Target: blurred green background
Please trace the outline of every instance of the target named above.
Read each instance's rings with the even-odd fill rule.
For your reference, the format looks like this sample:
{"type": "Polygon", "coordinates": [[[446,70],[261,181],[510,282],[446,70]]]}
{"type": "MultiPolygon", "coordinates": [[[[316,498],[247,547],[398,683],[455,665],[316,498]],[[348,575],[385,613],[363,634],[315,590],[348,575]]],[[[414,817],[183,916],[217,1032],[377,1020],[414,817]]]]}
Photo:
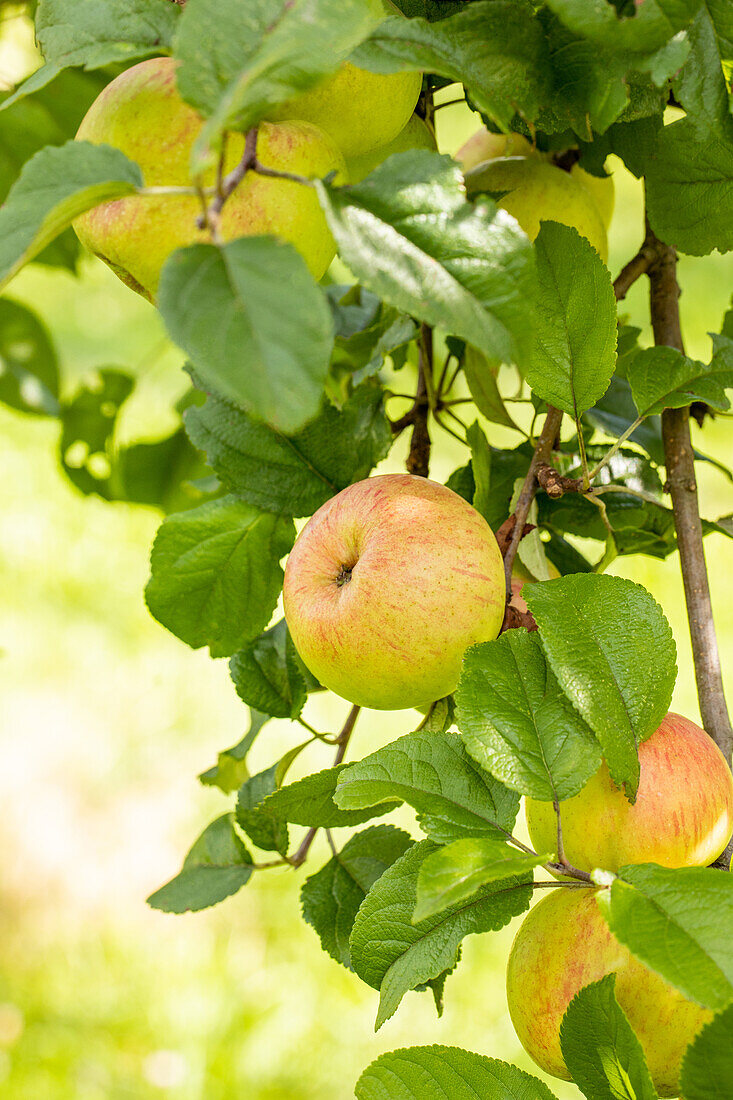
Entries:
{"type": "MultiPolygon", "coordinates": [[[[414,1043],[453,1043],[534,1069],[519,1047],[506,1012],[503,966],[514,929],[465,941],[462,966],[447,983],[445,1017],[437,1021],[429,996],[413,994],[376,1037],[372,1029],[378,996],[322,953],[316,936],[299,919],[298,889],[307,870],[264,872],[237,896],[204,914],[173,917],[146,909],[144,897],[174,873],[198,830],[228,806],[220,793],[201,787],[195,777],[241,736],[248,717],[229,683],[226,663],[189,650],[150,619],[142,600],[150,545],[160,517],[152,510],[82,497],[57,468],[58,426],[0,408],[0,760],[0,1095],[38,1100],[121,1100],[167,1096],[174,1100],[345,1100],[364,1066],[383,1051],[414,1043]]],[[[122,437],[161,436],[172,427],[171,403],[186,387],[177,353],[166,344],[155,310],[121,285],[100,263],[89,261],[80,280],[36,266],[20,274],[9,295],[39,312],[55,336],[68,393],[92,370],[114,364],[134,371],[141,383],[125,412],[122,437]]],[[[684,332],[690,354],[708,357],[708,331],[719,329],[733,282],[731,257],[682,260],[684,332]]],[[[680,673],[673,705],[699,721],[676,555],[665,563],[639,557],[618,561],[613,569],[646,584],[663,606],[677,637],[680,673]]],[[[730,542],[715,534],[706,543],[729,696],[733,696],[733,629],[728,592],[732,560],[730,542]]],[[[609,261],[614,274],[636,249],[642,237],[641,196],[634,180],[614,164],[618,194],[609,261]]],[[[10,9],[0,30],[0,81],[8,85],[35,65],[30,28],[10,9]]],[[[355,757],[413,728],[413,714],[365,714],[353,741],[355,757]]],[[[699,470],[703,513],[711,518],[733,511],[733,486],[711,466],[699,470]]],[[[450,106],[438,114],[440,148],[452,153],[477,126],[468,109],[450,106]]],[[[255,745],[252,768],[269,763],[300,738],[283,723],[272,722],[255,745]]],[[[731,462],[729,422],[722,418],[695,433],[699,448],[731,462]]],[[[321,728],[337,728],[347,708],[338,699],[314,699],[306,716],[321,728]]],[[[439,434],[432,473],[442,480],[463,458],[457,443],[439,434]]],[[[624,307],[648,338],[645,285],[637,285],[624,307]]],[[[330,762],[321,746],[308,750],[302,769],[314,770],[330,762]]],[[[315,844],[310,871],[328,858],[324,843],[315,844]]],[[[512,434],[488,425],[492,442],[516,441],[512,434]]],[[[574,1086],[552,1083],[560,1098],[579,1096],[574,1086]]]]}

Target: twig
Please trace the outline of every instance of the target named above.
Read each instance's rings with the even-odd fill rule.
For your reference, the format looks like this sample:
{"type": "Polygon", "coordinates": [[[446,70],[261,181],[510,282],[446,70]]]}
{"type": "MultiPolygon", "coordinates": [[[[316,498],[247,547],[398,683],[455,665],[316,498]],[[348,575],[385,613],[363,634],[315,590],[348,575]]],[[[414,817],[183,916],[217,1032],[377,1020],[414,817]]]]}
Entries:
{"type": "MultiPolygon", "coordinates": [[[[662,432],[668,488],[671,496],[687,609],[698,695],[703,724],[707,732],[720,748],[730,766],[733,747],[733,733],[724,695],[718,646],[714,625],[708,578],[705,560],[689,423],[689,409],[664,409],[662,416],[662,432]]],[[[648,228],[647,236],[655,245],[655,258],[649,269],[650,287],[650,311],[656,346],[670,346],[683,352],[678,300],[679,290],[676,274],[676,254],[673,248],[663,243],[648,228]]]]}
{"type": "Polygon", "coordinates": [[[505,566],[506,594],[507,602],[511,599],[511,578],[513,565],[537,486],[537,469],[540,464],[548,464],[550,456],[562,422],[562,411],[550,406],[528,471],[514,511],[515,523],[504,560],[505,566]]]}
{"type": "Polygon", "coordinates": [[[568,492],[580,493],[585,491],[584,479],[567,477],[562,475],[551,465],[545,462],[538,462],[536,469],[536,478],[539,485],[552,499],[558,499],[568,492]]]}
{"type": "Polygon", "coordinates": [[[409,473],[423,477],[428,477],[431,443],[428,427],[428,418],[431,406],[433,360],[433,329],[423,322],[420,327],[418,378],[416,394],[412,412],[412,433],[409,452],[406,462],[406,467],[409,473]]]}
{"type": "Polygon", "coordinates": [[[615,280],[613,285],[615,296],[617,301],[623,300],[631,287],[642,275],[648,273],[655,256],[655,248],[648,231],[645,239],[639,251],[623,268],[615,280]]]}
{"type": "MultiPolygon", "coordinates": [[[[338,747],[332,766],[336,767],[343,761],[360,709],[359,705],[353,705],[341,730],[334,742],[338,747]]],[[[318,831],[318,827],[312,827],[308,831],[296,852],[285,861],[295,868],[300,867],[306,860],[308,853],[318,831]]]]}

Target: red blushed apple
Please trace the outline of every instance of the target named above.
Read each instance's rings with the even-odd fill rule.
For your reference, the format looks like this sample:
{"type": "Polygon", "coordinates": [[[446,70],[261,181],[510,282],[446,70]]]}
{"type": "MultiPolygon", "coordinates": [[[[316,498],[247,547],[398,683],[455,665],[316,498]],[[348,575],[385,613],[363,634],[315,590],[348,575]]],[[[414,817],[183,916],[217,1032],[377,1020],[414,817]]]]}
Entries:
{"type": "MultiPolygon", "coordinates": [[[[684,717],[669,712],[655,733],[639,746],[640,780],[636,802],[630,805],[622,791],[614,785],[605,762],[578,795],[560,804],[565,852],[571,865],[589,872],[597,867],[613,871],[628,863],[653,862],[668,867],[709,864],[723,851],[733,831],[733,777],[720,750],[704,730],[684,717]]],[[[538,851],[556,850],[556,819],[552,804],[528,799],[526,806],[527,822],[531,839],[538,851]]]]}
{"type": "Polygon", "coordinates": [[[399,709],[421,706],[452,693],[458,681],[462,656],[468,645],[496,638],[503,620],[505,601],[503,562],[496,540],[484,518],[460,496],[442,485],[416,475],[380,475],[352,485],[324,504],[301,531],[286,565],[284,587],[285,616],[296,647],[305,664],[324,686],[356,704],[379,709],[399,709]]]}
{"type": "Polygon", "coordinates": [[[596,903],[596,890],[557,888],[535,905],[522,924],[514,940],[507,966],[507,992],[510,1015],[521,1044],[540,1067],[557,1078],[570,1079],[561,1051],[560,1026],[569,1003],[584,986],[616,972],[615,992],[619,1003],[641,1043],[659,1097],[677,1097],[680,1065],[686,1048],[712,1013],[684,999],[681,994],[638,961],[611,933],[596,903]]]}

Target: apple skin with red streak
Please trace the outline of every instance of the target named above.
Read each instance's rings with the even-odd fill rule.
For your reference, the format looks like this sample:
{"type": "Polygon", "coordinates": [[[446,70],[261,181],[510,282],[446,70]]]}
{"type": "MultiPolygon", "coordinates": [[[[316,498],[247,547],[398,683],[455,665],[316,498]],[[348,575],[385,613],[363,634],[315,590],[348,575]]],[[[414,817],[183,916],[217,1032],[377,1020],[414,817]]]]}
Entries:
{"type": "Polygon", "coordinates": [[[680,993],[638,961],[612,934],[596,903],[596,890],[559,888],[542,898],[530,911],[515,937],[507,966],[507,993],[510,1016],[524,1049],[544,1071],[565,1080],[571,1080],[561,1052],[560,1023],[571,1000],[585,986],[615,972],[615,995],[642,1045],[659,1097],[677,1097],[680,1066],[684,1051],[713,1013],[686,1000],[680,993]]]}
{"type": "Polygon", "coordinates": [[[322,506],[302,530],[287,562],[283,592],[285,616],[297,650],[310,671],[326,687],[354,703],[377,709],[401,709],[425,705],[452,692],[458,681],[463,654],[470,644],[496,639],[503,619],[505,604],[503,561],[494,535],[484,518],[460,496],[441,484],[408,473],[376,476],[349,486],[322,506]]]}
{"type": "MultiPolygon", "coordinates": [[[[572,866],[588,871],[598,868],[615,871],[625,864],[651,862],[667,867],[706,866],[722,853],[733,831],[733,777],[720,750],[704,730],[684,717],[670,712],[653,735],[639,746],[640,780],[636,801],[632,805],[612,781],[605,762],[578,795],[560,804],[565,854],[572,866]]],[[[526,812],[530,838],[538,851],[556,850],[556,819],[552,804],[527,799],[526,812]]]]}

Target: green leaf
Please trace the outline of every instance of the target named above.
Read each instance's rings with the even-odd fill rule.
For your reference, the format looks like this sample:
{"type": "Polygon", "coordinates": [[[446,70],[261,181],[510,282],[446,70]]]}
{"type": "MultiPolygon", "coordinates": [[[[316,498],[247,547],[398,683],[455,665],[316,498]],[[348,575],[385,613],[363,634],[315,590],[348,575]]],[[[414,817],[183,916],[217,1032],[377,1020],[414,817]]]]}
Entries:
{"type": "Polygon", "coordinates": [[[718,129],[708,129],[703,136],[697,133],[692,119],[687,117],[667,126],[661,131],[655,152],[647,167],[646,191],[648,217],[654,232],[665,242],[688,254],[696,256],[705,255],[716,249],[722,253],[733,249],[733,220],[730,216],[730,197],[733,190],[733,121],[718,129]]]}
{"type": "Polygon", "coordinates": [[[208,786],[216,786],[226,794],[238,789],[249,776],[249,772],[246,761],[247,754],[257,736],[270,717],[250,708],[250,728],[243,738],[236,745],[219,753],[216,764],[198,777],[202,784],[208,786]]]}
{"type": "Polygon", "coordinates": [[[325,76],[333,72],[367,34],[384,18],[384,8],[375,0],[250,0],[188,0],[176,38],[175,57],[182,62],[177,80],[182,96],[208,120],[194,148],[194,171],[200,171],[210,163],[226,129],[245,131],[268,115],[273,107],[307,90],[325,76]]]}
{"type": "Polygon", "coordinates": [[[361,979],[380,992],[380,1003],[375,1025],[375,1031],[394,1014],[406,992],[441,975],[456,965],[460,943],[469,934],[501,929],[514,917],[528,908],[532,892],[529,878],[507,878],[483,887],[470,902],[460,903],[439,914],[416,924],[412,923],[419,872],[424,860],[438,848],[430,841],[423,841],[414,845],[378,879],[367,895],[356,916],[350,940],[352,966],[361,979]]]}
{"type": "Polygon", "coordinates": [[[702,1028],[695,1040],[687,1049],[682,1065],[680,1085],[686,1100],[727,1100],[733,1093],[733,1050],[730,1043],[730,1037],[733,1032],[733,1003],[721,1012],[702,1028]]]}
{"type": "Polygon", "coordinates": [[[208,644],[212,656],[230,656],[261,631],[270,618],[282,586],[283,574],[279,562],[292,546],[294,535],[293,521],[262,512],[230,496],[225,496],[186,512],[168,517],[158,530],[151,554],[151,578],[145,590],[148,608],[156,619],[194,649],[208,644]]]}
{"type": "Polygon", "coordinates": [[[326,952],[339,963],[351,969],[349,939],[357,911],[372,885],[414,842],[406,832],[388,825],[379,825],[370,827],[352,836],[341,850],[317,872],[306,879],[301,891],[301,901],[304,920],[315,929],[326,952]]]}
{"type": "Polygon", "coordinates": [[[416,810],[421,829],[434,840],[444,843],[467,836],[502,837],[512,828],[518,809],[519,797],[482,770],[468,755],[460,737],[454,733],[424,733],[419,731],[402,737],[355,764],[347,766],[339,777],[334,799],[343,810],[355,810],[384,801],[405,801],[416,810]]]}
{"type": "Polygon", "coordinates": [[[598,903],[614,936],[647,966],[676,988],[688,999],[715,1011],[725,1007],[733,1000],[733,877],[726,871],[697,867],[688,867],[672,870],[652,864],[623,867],[610,888],[599,892],[598,903]]]}
{"type": "Polygon", "coordinates": [[[189,409],[185,417],[186,427],[194,444],[205,451],[209,462],[222,481],[241,498],[265,510],[293,516],[309,516],[335,494],[353,482],[363,479],[388,452],[392,442],[392,434],[384,409],[383,391],[376,381],[367,381],[355,390],[340,411],[329,404],[297,434],[286,435],[214,396],[210,396],[202,407],[189,409]]]}
{"type": "Polygon", "coordinates": [[[627,368],[627,376],[634,400],[641,416],[661,413],[664,408],[677,408],[687,406],[693,401],[703,401],[714,408],[726,410],[731,406],[724,389],[733,387],[733,341],[717,336],[715,346],[717,352],[709,365],[688,358],[676,349],[662,346],[644,349],[635,356],[627,368]]]}
{"type": "MultiPolygon", "coordinates": [[[[637,418],[637,411],[634,405],[630,387],[626,379],[616,375],[612,379],[609,387],[605,394],[595,406],[586,412],[584,419],[601,431],[618,439],[637,418]]],[[[652,417],[640,425],[630,436],[630,440],[640,445],[658,465],[664,465],[664,450],[661,435],[661,423],[659,417],[652,417]]]]}
{"type": "Polygon", "coordinates": [[[22,266],[34,258],[78,216],[94,206],[135,193],[143,183],[140,169],[119,151],[109,146],[70,141],[61,146],[43,148],[27,162],[0,211],[0,292],[22,266]]]}
{"type": "Polygon", "coordinates": [[[607,575],[583,574],[525,587],[523,593],[529,608],[537,621],[548,662],[566,695],[597,736],[612,777],[618,786],[625,785],[628,798],[635,799],[639,776],[637,744],[652,735],[669,709],[676,675],[676,650],[671,629],[659,605],[645,588],[626,579],[607,575]]]}
{"type": "Polygon", "coordinates": [[[132,391],[134,384],[133,378],[125,372],[112,368],[100,369],[80,387],[71,401],[62,406],[60,414],[62,429],[60,443],[60,461],[66,474],[76,487],[86,494],[95,493],[105,499],[111,499],[115,496],[111,479],[114,457],[113,442],[117,419],[121,407],[132,391]]]}
{"type": "Polygon", "coordinates": [[[46,62],[45,66],[32,75],[13,95],[12,102],[43,87],[68,66],[82,66],[89,71],[117,63],[126,63],[149,56],[163,54],[169,50],[180,12],[169,0],[126,0],[122,10],[118,0],[40,0],[36,16],[36,36],[46,62]]]}
{"type": "Polygon", "coordinates": [[[139,442],[118,450],[114,458],[111,488],[114,498],[157,507],[167,513],[182,510],[202,502],[205,493],[193,483],[210,472],[199,451],[194,448],[183,429],[179,428],[168,436],[158,440],[139,442]]]}
{"type": "Polygon", "coordinates": [[[589,1100],[658,1100],[641,1045],[615,996],[615,973],[604,978],[585,987],[570,1002],[562,1021],[560,1035],[563,1058],[574,1081],[589,1100]]]}
{"type": "Polygon", "coordinates": [[[524,375],[535,393],[549,403],[576,417],[597,402],[606,390],[614,371],[616,359],[616,305],[610,273],[588,241],[573,228],[554,222],[543,222],[536,241],[538,293],[535,309],[535,335],[531,358],[524,375]]]}
{"type": "Polygon", "coordinates": [[[487,358],[469,345],[464,352],[463,370],[470,393],[478,409],[489,421],[518,430],[517,426],[507,410],[498,388],[496,374],[499,364],[490,362],[487,358]]]}
{"type": "Polygon", "coordinates": [[[471,466],[474,482],[474,492],[471,503],[485,518],[490,512],[492,503],[491,496],[491,449],[483,431],[476,420],[469,428],[466,433],[466,439],[471,451],[471,466]]]}
{"type": "Polygon", "coordinates": [[[486,200],[472,205],[466,202],[460,170],[450,159],[423,149],[392,156],[360,184],[342,188],[316,181],[319,196],[342,257],[365,286],[400,309],[428,323],[445,328],[490,356],[505,361],[524,361],[528,344],[527,303],[532,271],[532,249],[521,229],[486,200]]]}
{"type": "Polygon", "coordinates": [[[494,0],[490,3],[472,3],[470,7],[436,24],[418,18],[404,19],[397,17],[384,21],[353,54],[353,61],[361,67],[384,73],[417,68],[463,84],[475,109],[489,116],[503,129],[508,129],[517,112],[527,121],[536,118],[541,103],[550,91],[548,56],[541,25],[527,0],[494,0]]]}
{"type": "Polygon", "coordinates": [[[468,752],[484,768],[514,790],[529,797],[547,801],[567,799],[577,794],[602,763],[600,749],[590,729],[562,690],[546,661],[537,633],[510,629],[495,641],[474,646],[466,654],[460,681],[456,692],[457,722],[468,752]]]}
{"type": "Polygon", "coordinates": [[[174,913],[197,911],[214,905],[235,893],[247,883],[252,873],[252,858],[236,832],[233,814],[229,813],[218,818],[207,827],[187,854],[180,873],[158,890],[148,897],[147,902],[152,908],[174,913]]]}
{"type": "Polygon", "coordinates": [[[353,810],[342,809],[335,802],[333,797],[340,773],[349,766],[343,764],[310,775],[277,791],[267,799],[265,806],[268,812],[282,820],[306,826],[331,828],[346,825],[359,824],[372,818],[382,816],[392,811],[399,804],[394,800],[381,802],[377,805],[365,805],[353,810]]]}
{"type": "Polygon", "coordinates": [[[406,1048],[381,1055],[362,1073],[355,1090],[356,1100],[448,1100],[511,1100],[555,1100],[553,1093],[538,1079],[512,1065],[455,1047],[434,1045],[432,1046],[406,1048]]]}
{"type": "Polygon", "coordinates": [[[55,416],[59,414],[58,391],[58,365],[56,353],[47,330],[37,316],[20,303],[4,298],[0,300],[0,402],[27,413],[55,416]]]}
{"type": "Polygon", "coordinates": [[[282,432],[296,432],[320,410],[333,340],[331,313],[324,298],[299,254],[292,246],[271,237],[243,237],[222,246],[199,244],[175,251],[166,262],[161,275],[158,305],[171,338],[191,357],[198,377],[219,396],[244,407],[282,432]]]}
{"type": "Polygon", "coordinates": [[[249,642],[230,659],[230,673],[239,697],[249,706],[274,717],[297,719],[307,698],[306,681],[283,618],[271,628],[249,642]]]}
{"type": "Polygon", "coordinates": [[[701,136],[712,127],[727,124],[730,114],[729,98],[722,63],[733,58],[733,48],[721,34],[726,16],[729,21],[729,12],[725,12],[722,6],[704,2],[688,32],[691,49],[689,57],[674,82],[674,90],[677,98],[701,136]],[[720,32],[716,23],[716,15],[720,21],[720,32]]]}
{"type": "Polygon", "coordinates": [[[359,378],[367,376],[382,365],[385,356],[392,355],[393,359],[406,350],[405,346],[418,335],[418,327],[414,320],[379,299],[358,284],[350,285],[332,285],[324,288],[333,315],[336,335],[332,366],[343,367],[352,372],[359,372],[359,378]]]}
{"type": "Polygon", "coordinates": [[[688,26],[700,6],[701,0],[645,0],[644,4],[634,5],[633,15],[619,17],[616,4],[604,0],[547,0],[548,6],[570,30],[600,46],[617,50],[645,54],[659,49],[674,35],[688,26]]]}
{"type": "Polygon", "coordinates": [[[289,843],[289,831],[286,823],[270,814],[259,804],[278,787],[280,776],[282,761],[278,761],[269,768],[245,780],[240,788],[237,800],[236,815],[237,823],[257,847],[266,851],[275,851],[284,856],[287,852],[289,843]]]}
{"type": "Polygon", "coordinates": [[[416,906],[412,920],[416,923],[472,896],[485,884],[514,875],[523,875],[553,858],[551,853],[539,855],[524,852],[499,839],[489,838],[464,838],[440,847],[426,858],[420,868],[417,884],[416,906]]]}

